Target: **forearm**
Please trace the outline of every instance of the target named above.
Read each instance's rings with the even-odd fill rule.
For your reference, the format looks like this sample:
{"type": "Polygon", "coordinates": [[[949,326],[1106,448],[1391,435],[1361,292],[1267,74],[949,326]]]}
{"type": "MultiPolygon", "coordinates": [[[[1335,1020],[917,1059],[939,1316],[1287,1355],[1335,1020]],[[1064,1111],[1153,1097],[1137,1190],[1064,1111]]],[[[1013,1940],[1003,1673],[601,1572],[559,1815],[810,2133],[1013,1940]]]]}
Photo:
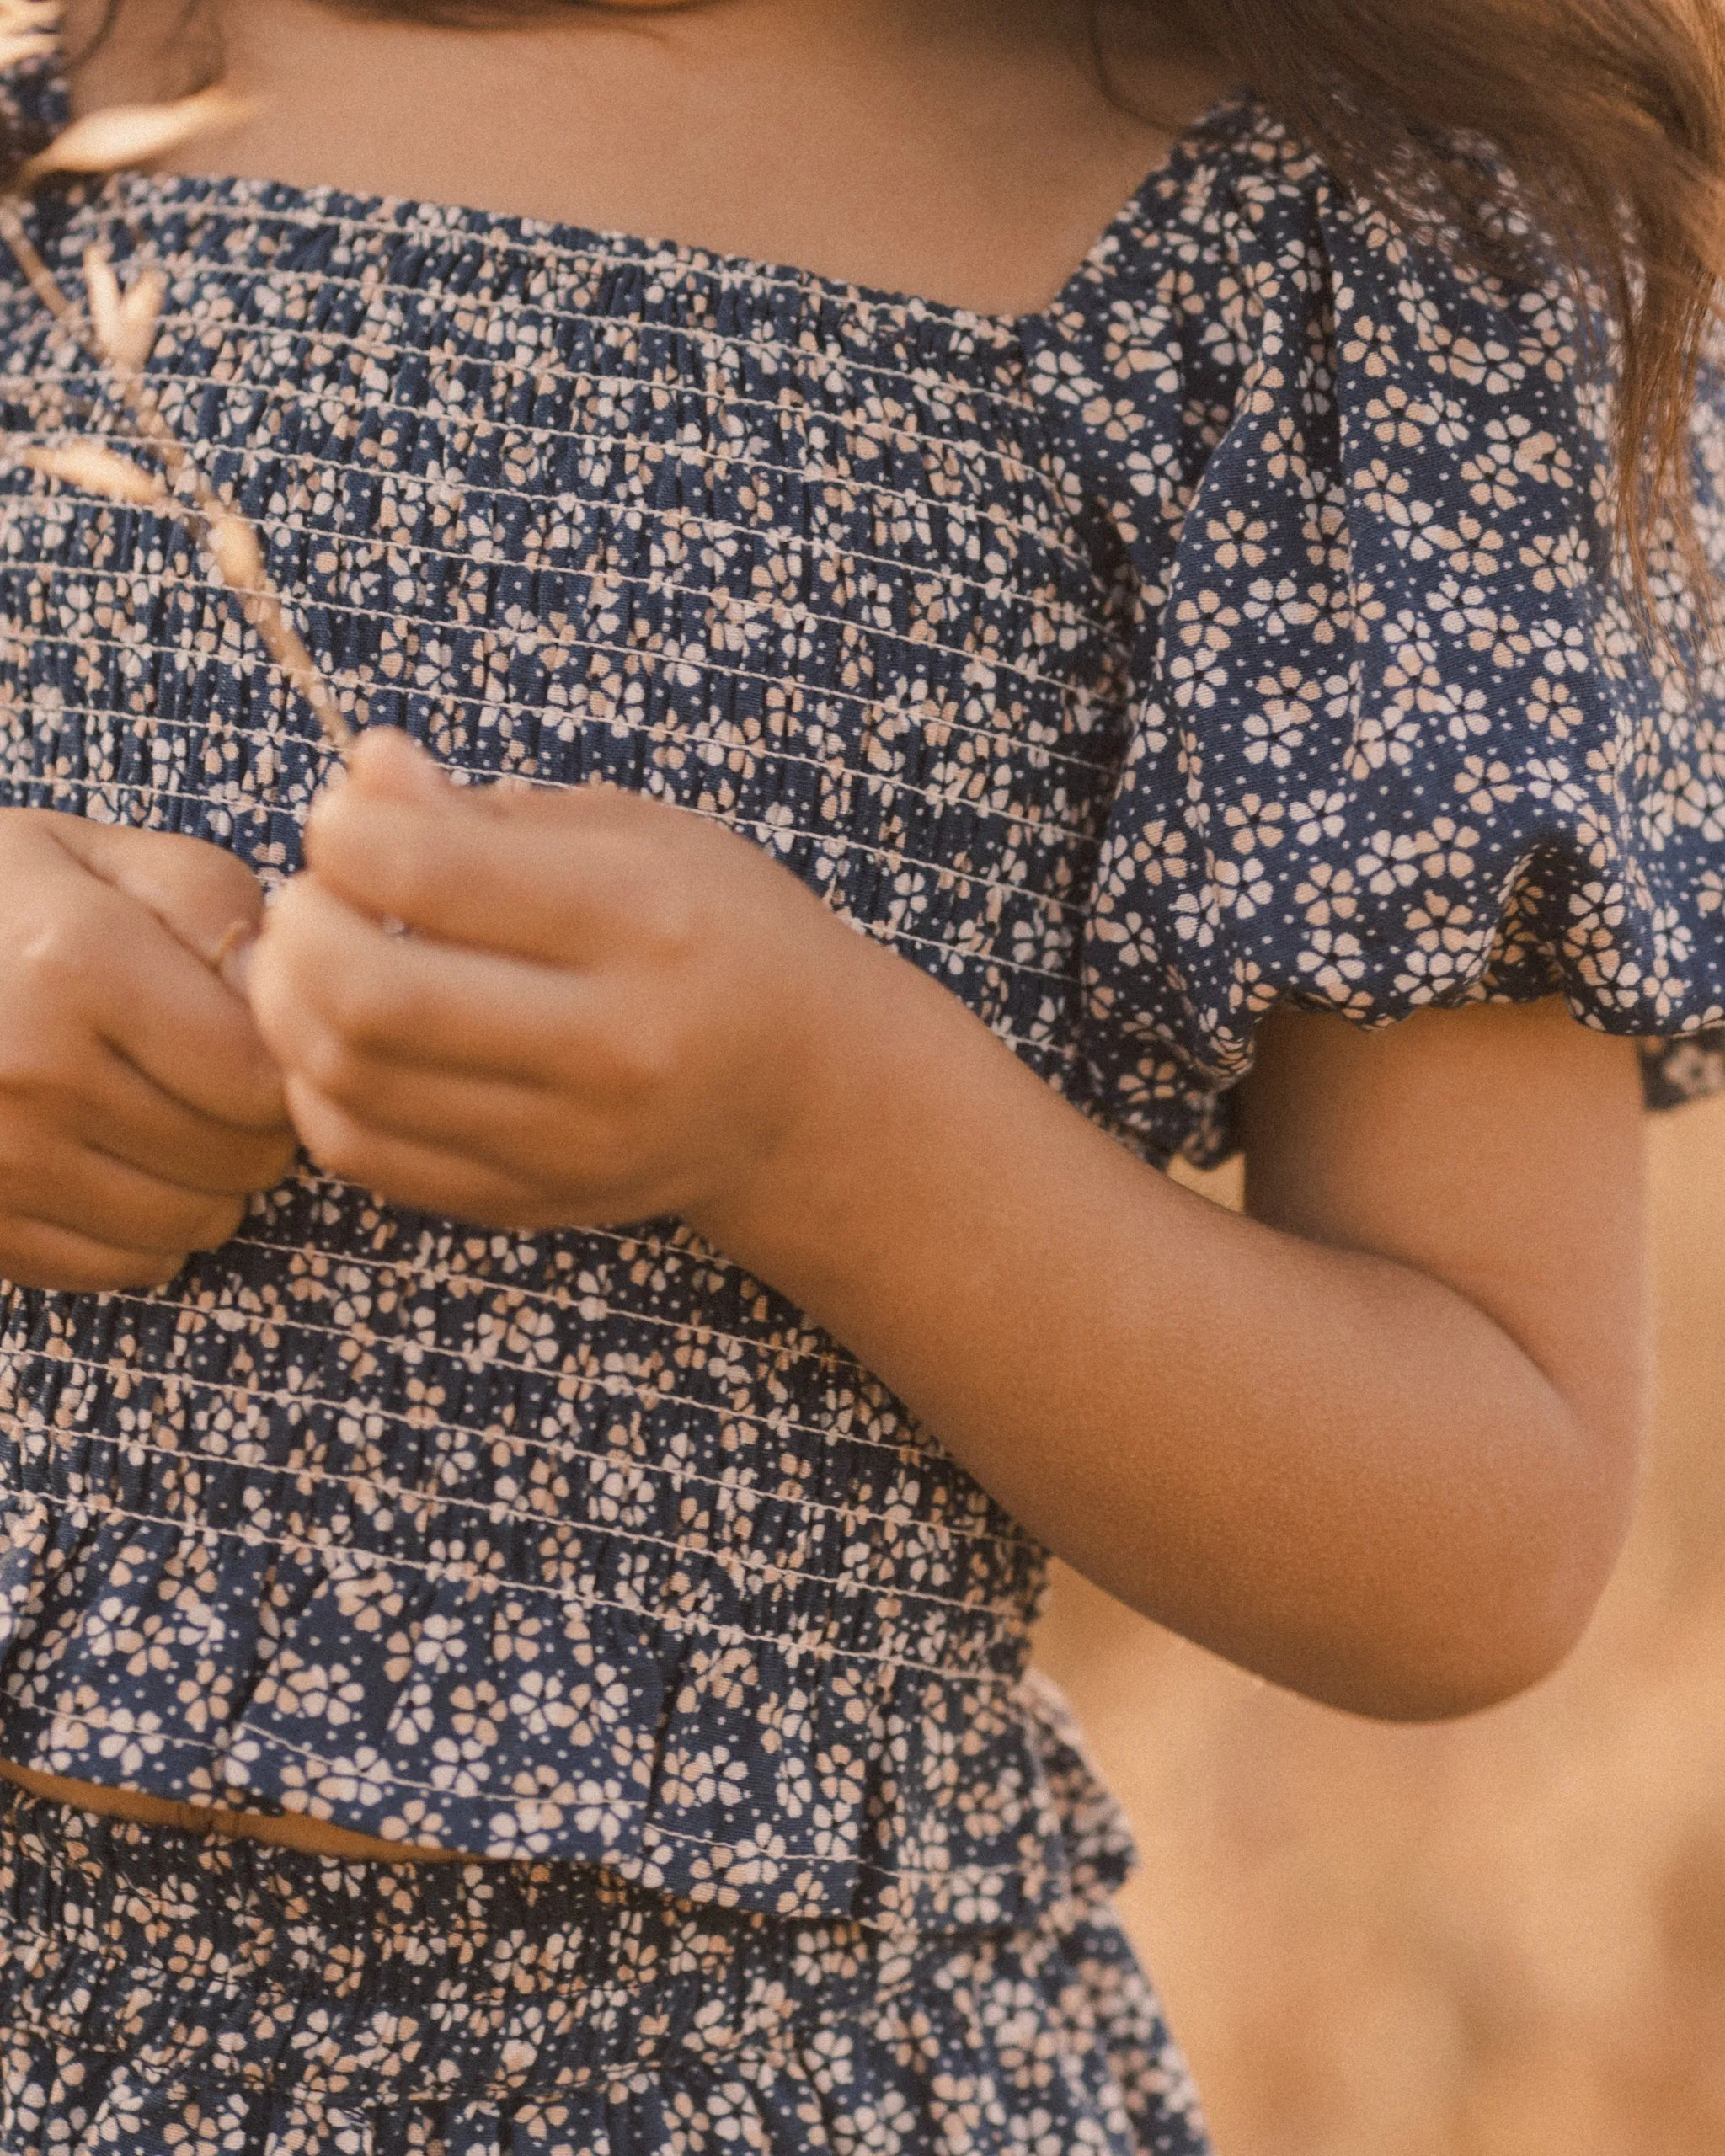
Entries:
{"type": "Polygon", "coordinates": [[[1370,1713],[1415,1716],[1456,1710],[1519,1688],[1562,1654],[1597,1593],[1621,1524],[1621,1468],[1521,1346],[1464,1295],[1407,1264],[1302,1240],[1210,1205],[1137,1161],[1045,1087],[952,997],[882,953],[863,947],[854,979],[836,995],[810,1110],[766,1177],[705,1227],[731,1252],[817,1317],[898,1393],[1007,1509],[1079,1569],[1159,1620],[1286,1684],[1370,1713]]]}

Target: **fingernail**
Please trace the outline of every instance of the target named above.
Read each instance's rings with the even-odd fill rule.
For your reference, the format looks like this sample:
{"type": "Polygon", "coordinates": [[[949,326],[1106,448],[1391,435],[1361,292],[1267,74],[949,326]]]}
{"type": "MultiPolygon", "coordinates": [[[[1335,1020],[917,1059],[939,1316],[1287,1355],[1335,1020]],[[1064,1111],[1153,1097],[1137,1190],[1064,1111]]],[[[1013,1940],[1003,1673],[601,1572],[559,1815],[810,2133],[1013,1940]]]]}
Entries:
{"type": "Polygon", "coordinates": [[[376,728],[363,736],[351,764],[352,775],[370,789],[386,795],[394,792],[400,798],[424,800],[442,796],[449,786],[448,775],[425,746],[397,728],[376,728]]]}

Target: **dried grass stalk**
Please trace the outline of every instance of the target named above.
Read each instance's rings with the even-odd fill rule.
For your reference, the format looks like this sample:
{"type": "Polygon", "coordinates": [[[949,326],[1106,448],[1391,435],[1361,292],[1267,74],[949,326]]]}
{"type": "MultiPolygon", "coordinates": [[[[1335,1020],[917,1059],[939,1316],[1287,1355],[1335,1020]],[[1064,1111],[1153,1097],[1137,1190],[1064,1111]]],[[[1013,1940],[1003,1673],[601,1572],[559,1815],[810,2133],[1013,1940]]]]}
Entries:
{"type": "Polygon", "coordinates": [[[88,309],[93,331],[105,355],[117,366],[142,372],[153,350],[167,287],[167,277],[158,267],[150,266],[137,274],[130,289],[123,289],[109,258],[93,247],[83,257],[88,309]]]}
{"type": "Polygon", "coordinates": [[[152,163],[204,135],[227,131],[239,125],[254,109],[252,104],[217,86],[167,104],[109,106],[75,120],[42,152],[22,165],[14,185],[26,193],[43,179],[55,174],[96,175],[152,163]]]}
{"type": "MultiPolygon", "coordinates": [[[[0,234],[40,301],[104,368],[123,403],[138,441],[163,467],[160,481],[102,444],[87,441],[25,452],[31,468],[111,499],[177,518],[203,548],[217,578],[234,595],[275,664],[311,707],[333,750],[344,755],[356,737],[267,576],[263,547],[254,528],[216,493],[168,424],[142,376],[158,334],[168,279],[151,264],[124,288],[112,264],[99,249],[85,253],[88,318],[72,302],[30,239],[21,213],[21,193],[45,175],[106,172],[159,157],[200,134],[232,126],[251,108],[220,87],[166,106],[112,108],[78,120],[21,170],[14,192],[0,197],[0,234]]],[[[46,25],[58,16],[53,0],[0,0],[0,54],[8,38],[51,38],[46,25]]]]}
{"type": "Polygon", "coordinates": [[[8,68],[51,55],[57,44],[56,32],[61,11],[58,0],[0,0],[0,68],[8,68]]]}
{"type": "Polygon", "coordinates": [[[34,447],[23,452],[21,460],[27,467],[61,482],[123,504],[145,507],[161,512],[171,510],[172,502],[161,480],[101,444],[86,440],[57,447],[34,447]]]}

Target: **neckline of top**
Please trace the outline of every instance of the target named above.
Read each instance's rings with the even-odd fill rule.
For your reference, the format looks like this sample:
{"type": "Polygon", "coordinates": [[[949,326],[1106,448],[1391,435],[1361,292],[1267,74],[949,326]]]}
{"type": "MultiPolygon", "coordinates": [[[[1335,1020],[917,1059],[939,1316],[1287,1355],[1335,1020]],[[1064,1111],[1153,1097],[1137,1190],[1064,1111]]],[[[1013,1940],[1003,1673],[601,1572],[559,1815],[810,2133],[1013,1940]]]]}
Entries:
{"type": "MultiPolygon", "coordinates": [[[[1145,230],[1155,197],[1177,190],[1202,168],[1204,157],[1269,123],[1274,116],[1252,92],[1242,85],[1225,93],[1186,126],[1105,226],[1061,287],[1044,306],[1017,312],[991,312],[912,293],[864,285],[804,267],[706,248],[699,244],[412,197],[361,194],[328,184],[303,184],[247,175],[121,173],[115,177],[147,185],[169,201],[213,195],[302,204],[335,221],[359,224],[425,224],[480,237],[502,232],[518,241],[580,255],[708,276],[725,283],[797,291],[824,303],[873,314],[892,311],[924,325],[944,324],[973,338],[1015,342],[1071,311],[1086,288],[1099,282],[1122,240],[1145,230]]],[[[57,126],[65,125],[71,111],[68,88],[56,54],[50,62],[57,126]]]]}

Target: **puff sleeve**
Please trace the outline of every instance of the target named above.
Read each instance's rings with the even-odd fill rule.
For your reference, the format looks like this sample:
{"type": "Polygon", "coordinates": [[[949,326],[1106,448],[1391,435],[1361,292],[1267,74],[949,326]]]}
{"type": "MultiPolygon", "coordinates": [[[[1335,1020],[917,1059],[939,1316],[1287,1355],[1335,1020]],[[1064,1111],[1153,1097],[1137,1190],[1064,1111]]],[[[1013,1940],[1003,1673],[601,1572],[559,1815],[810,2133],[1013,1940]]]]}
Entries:
{"type": "MultiPolygon", "coordinates": [[[[1104,838],[1088,930],[1085,1068],[1094,1112],[1150,1153],[1217,1159],[1231,1147],[1228,1096],[1250,1066],[1256,1023],[1283,1003],[1386,1025],[1423,1006],[1562,996],[1584,1024],[1644,1041],[1650,1099],[1659,1105],[1725,1084],[1725,665],[1701,650],[1680,578],[1664,574],[1656,595],[1669,649],[1646,635],[1611,574],[1605,400],[1589,382],[1574,308],[1564,296],[1471,280],[1339,189],[1283,138],[1179,206],[1183,280],[1217,279],[1210,308],[1171,307],[1168,255],[1148,268],[1145,309],[1067,368],[1091,397],[1108,392],[1118,472],[1142,468],[1145,431],[1202,441],[1189,476],[1114,483],[1111,499],[1141,590],[1134,723],[1104,838]]],[[[1705,543],[1725,564],[1725,393],[1710,382],[1697,419],[1696,458],[1705,543]]]]}

